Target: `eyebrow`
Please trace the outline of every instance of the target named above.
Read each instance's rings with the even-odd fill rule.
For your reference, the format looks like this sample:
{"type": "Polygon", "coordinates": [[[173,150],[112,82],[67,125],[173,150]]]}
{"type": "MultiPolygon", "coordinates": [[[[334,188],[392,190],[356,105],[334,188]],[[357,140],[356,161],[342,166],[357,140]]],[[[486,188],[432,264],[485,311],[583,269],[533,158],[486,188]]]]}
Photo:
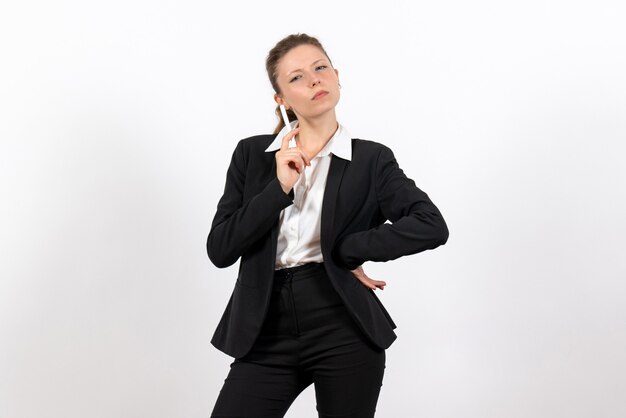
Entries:
{"type": "MultiPolygon", "coordinates": [[[[288,73],[287,76],[288,76],[297,71],[301,71],[303,69],[298,69],[294,70],[288,73]]],[[[320,61],[324,61],[323,57],[322,59],[319,59],[313,62],[311,65],[313,65],[318,62],[320,61]]]]}

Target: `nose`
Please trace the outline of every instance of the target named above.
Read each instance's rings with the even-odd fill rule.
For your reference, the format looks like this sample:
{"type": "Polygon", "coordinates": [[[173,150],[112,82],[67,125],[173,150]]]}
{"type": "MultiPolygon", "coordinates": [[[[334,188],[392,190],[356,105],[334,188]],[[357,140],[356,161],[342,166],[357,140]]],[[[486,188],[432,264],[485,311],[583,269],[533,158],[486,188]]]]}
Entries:
{"type": "Polygon", "coordinates": [[[312,81],[312,87],[315,87],[318,83],[319,85],[320,81],[318,77],[317,76],[313,76],[312,81]]]}

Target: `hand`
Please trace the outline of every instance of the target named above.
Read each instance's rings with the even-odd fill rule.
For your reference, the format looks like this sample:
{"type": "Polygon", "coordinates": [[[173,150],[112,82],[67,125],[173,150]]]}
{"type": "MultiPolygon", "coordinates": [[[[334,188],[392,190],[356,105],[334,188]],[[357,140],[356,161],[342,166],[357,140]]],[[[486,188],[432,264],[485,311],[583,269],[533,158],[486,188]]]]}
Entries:
{"type": "Polygon", "coordinates": [[[305,165],[310,166],[310,159],[302,149],[298,146],[290,148],[288,146],[290,139],[298,133],[300,128],[297,127],[284,136],[282,142],[280,150],[276,152],[275,159],[276,157],[277,177],[285,193],[289,193],[298,179],[305,165]]]}
{"type": "Polygon", "coordinates": [[[381,288],[379,289],[384,290],[384,286],[386,286],[386,282],[382,281],[374,280],[368,277],[363,270],[362,266],[360,266],[355,269],[351,271],[360,282],[367,288],[376,290],[376,288],[381,288]]]}

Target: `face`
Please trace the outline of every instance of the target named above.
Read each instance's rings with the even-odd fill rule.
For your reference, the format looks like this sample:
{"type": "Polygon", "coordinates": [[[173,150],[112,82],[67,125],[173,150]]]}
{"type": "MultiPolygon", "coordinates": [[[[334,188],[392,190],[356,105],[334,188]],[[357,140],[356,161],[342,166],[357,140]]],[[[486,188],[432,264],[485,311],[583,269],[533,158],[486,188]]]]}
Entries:
{"type": "Polygon", "coordinates": [[[318,48],[312,45],[305,44],[293,48],[279,61],[277,69],[277,83],[282,93],[274,95],[275,101],[279,104],[284,104],[287,109],[292,109],[298,117],[314,118],[333,110],[339,100],[340,95],[339,88],[338,71],[332,67],[326,55],[318,48]],[[315,95],[323,90],[328,93],[314,98],[315,95]]]}

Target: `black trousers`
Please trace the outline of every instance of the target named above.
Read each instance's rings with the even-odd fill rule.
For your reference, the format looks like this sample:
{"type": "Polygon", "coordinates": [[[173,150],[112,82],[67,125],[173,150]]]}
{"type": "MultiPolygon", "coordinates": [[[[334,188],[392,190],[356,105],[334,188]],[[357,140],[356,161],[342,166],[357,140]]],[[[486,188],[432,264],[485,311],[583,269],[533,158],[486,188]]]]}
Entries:
{"type": "Polygon", "coordinates": [[[312,383],[314,384],[318,416],[322,418],[370,418],[374,416],[385,369],[385,350],[377,347],[368,341],[349,314],[330,281],[321,263],[311,263],[293,268],[278,270],[275,274],[269,310],[260,334],[250,352],[244,356],[233,361],[212,413],[211,418],[274,418],[283,417],[297,396],[312,383]]]}

